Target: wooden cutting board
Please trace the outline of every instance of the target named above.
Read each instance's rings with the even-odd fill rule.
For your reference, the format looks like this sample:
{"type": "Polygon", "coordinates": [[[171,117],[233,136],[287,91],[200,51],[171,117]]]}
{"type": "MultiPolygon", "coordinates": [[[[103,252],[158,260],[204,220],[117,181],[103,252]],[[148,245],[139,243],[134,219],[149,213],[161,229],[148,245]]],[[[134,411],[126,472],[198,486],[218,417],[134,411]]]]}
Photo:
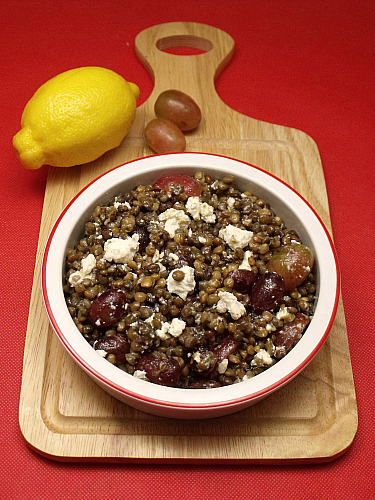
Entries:
{"type": "Polygon", "coordinates": [[[142,31],[135,40],[136,53],[154,79],[154,89],[148,100],[137,109],[136,119],[130,132],[119,147],[90,164],[69,169],[50,168],[46,188],[26,339],[19,416],[21,430],[28,444],[40,453],[56,460],[89,461],[190,462],[219,463],[223,461],[241,463],[330,461],[342,454],[350,446],[357,429],[357,411],[344,314],[341,299],[336,319],[328,339],[311,364],[288,385],[254,406],[228,417],[193,422],[167,419],[142,413],[115,400],[92,382],[64,351],[50,326],[44,309],[40,287],[40,272],[43,249],[50,230],[61,210],[82,187],[102,173],[129,160],[153,154],[143,139],[144,125],[154,117],[153,106],[157,96],[164,90],[172,88],[186,92],[199,104],[203,112],[203,120],[198,129],[187,134],[187,151],[211,153],[233,157],[256,165],[280,177],[300,192],[316,210],[331,232],[331,227],[325,183],[319,152],[313,140],[301,131],[256,120],[234,111],[221,101],[215,90],[215,79],[230,60],[234,49],[234,41],[227,33],[207,25],[181,22],[158,25],[142,31]],[[180,46],[198,48],[205,52],[197,55],[175,55],[163,51],[180,46]]]}

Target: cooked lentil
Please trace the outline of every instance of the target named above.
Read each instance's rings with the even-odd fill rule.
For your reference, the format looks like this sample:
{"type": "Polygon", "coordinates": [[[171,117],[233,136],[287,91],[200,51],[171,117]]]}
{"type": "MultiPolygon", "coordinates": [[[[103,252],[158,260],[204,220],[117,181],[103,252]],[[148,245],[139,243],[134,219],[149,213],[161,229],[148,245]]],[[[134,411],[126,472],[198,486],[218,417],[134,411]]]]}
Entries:
{"type": "Polygon", "coordinates": [[[202,191],[196,204],[201,216],[191,215],[186,207],[187,196],[182,184],[175,184],[170,191],[155,189],[149,185],[139,186],[127,193],[120,193],[111,204],[97,206],[85,225],[83,237],[66,252],[66,268],[64,278],[64,290],[67,306],[75,324],[86,340],[106,359],[128,373],[162,384],[186,388],[215,387],[232,384],[257,375],[277,362],[300,338],[314,310],[315,276],[311,271],[304,282],[289,292],[275,288],[274,302],[262,310],[252,296],[252,286],[267,274],[267,261],[279,248],[301,240],[296,232],[287,227],[266,201],[247,191],[243,193],[236,187],[232,175],[220,179],[212,179],[200,171],[194,176],[202,191]],[[123,252],[115,245],[132,240],[138,248],[134,254],[126,247],[127,259],[115,258],[123,252]],[[179,210],[185,217],[177,222],[174,218],[159,221],[159,215],[170,209],[179,210]],[[233,242],[225,238],[221,230],[229,227],[234,231],[233,242]],[[245,245],[237,242],[243,237],[248,237],[252,232],[250,242],[245,245]],[[174,232],[167,230],[167,222],[175,223],[174,232]],[[104,292],[112,290],[106,303],[104,292]],[[114,245],[113,256],[109,250],[110,241],[114,245]],[[94,265],[84,269],[90,258],[94,265]]]}

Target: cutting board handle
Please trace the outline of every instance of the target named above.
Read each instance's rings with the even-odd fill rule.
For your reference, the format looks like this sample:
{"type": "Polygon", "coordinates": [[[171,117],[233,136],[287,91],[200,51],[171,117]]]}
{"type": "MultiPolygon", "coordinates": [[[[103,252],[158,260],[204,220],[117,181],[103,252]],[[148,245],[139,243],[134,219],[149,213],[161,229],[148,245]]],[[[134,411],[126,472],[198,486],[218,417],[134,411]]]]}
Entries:
{"type": "Polygon", "coordinates": [[[234,51],[234,40],[225,32],[215,27],[199,23],[185,22],[173,22],[153,26],[144,30],[138,34],[135,40],[135,50],[138,57],[149,73],[154,83],[153,93],[157,95],[168,88],[173,88],[183,91],[196,98],[199,91],[207,97],[207,92],[214,91],[214,81],[231,59],[234,51]],[[204,53],[193,55],[177,55],[162,51],[176,47],[188,47],[202,50],[204,53]]]}

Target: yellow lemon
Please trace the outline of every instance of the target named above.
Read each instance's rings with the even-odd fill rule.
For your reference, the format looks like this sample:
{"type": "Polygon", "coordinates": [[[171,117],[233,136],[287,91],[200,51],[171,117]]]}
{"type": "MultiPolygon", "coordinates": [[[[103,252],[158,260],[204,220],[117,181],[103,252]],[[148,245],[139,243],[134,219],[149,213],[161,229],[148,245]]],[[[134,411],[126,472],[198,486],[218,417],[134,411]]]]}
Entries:
{"type": "Polygon", "coordinates": [[[139,95],[139,86],[129,82],[113,71],[100,67],[82,67],[63,72],[45,83],[38,89],[26,105],[22,115],[21,130],[13,137],[13,144],[24,167],[35,170],[45,164],[60,167],[69,167],[93,161],[109,150],[118,146],[130,130],[136,111],[136,100],[139,95]]]}

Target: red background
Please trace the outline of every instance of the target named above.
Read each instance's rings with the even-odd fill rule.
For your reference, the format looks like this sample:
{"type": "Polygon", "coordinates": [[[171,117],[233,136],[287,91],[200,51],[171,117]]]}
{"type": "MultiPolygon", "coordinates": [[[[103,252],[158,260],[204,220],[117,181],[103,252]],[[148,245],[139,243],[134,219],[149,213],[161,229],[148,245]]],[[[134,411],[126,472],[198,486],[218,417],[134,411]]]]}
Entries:
{"type": "Polygon", "coordinates": [[[375,74],[375,6],[373,1],[340,0],[231,0],[148,1],[98,0],[3,0],[0,4],[0,69],[1,73],[0,108],[1,233],[3,237],[0,280],[1,390],[0,404],[2,419],[1,431],[0,499],[84,499],[121,498],[144,499],[191,498],[368,499],[375,497],[374,472],[374,334],[374,238],[375,150],[374,146],[375,74]],[[146,100],[152,89],[152,82],[133,52],[136,34],[149,26],[170,21],[191,21],[209,24],[227,31],[236,41],[235,57],[217,80],[217,92],[226,104],[245,115],[302,130],[312,136],[319,148],[325,173],[335,242],[341,265],[343,298],[358,402],[359,428],[352,446],[342,457],[328,464],[291,466],[281,465],[247,466],[72,464],[54,462],[40,456],[27,447],[18,426],[18,406],[22,372],[22,359],[47,168],[29,172],[21,167],[12,148],[12,136],[18,131],[23,108],[37,88],[48,79],[70,68],[93,65],[110,68],[141,87],[140,104],[146,100]]]}

